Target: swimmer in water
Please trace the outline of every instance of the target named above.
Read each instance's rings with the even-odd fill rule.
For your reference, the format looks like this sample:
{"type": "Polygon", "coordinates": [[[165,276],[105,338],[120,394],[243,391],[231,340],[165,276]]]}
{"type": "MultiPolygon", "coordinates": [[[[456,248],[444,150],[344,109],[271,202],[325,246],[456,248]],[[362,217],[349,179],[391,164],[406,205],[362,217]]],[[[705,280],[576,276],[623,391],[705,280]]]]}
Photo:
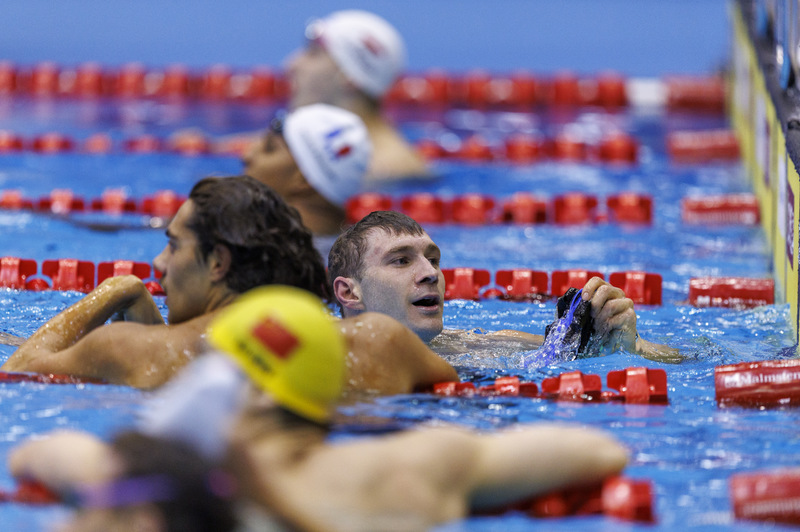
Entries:
{"type": "MultiPolygon", "coordinates": [[[[2,366],[1,370],[65,374],[142,388],[159,387],[205,348],[205,328],[217,312],[245,291],[261,285],[278,284],[297,286],[326,299],[329,292],[320,253],[313,247],[311,234],[302,224],[297,211],[287,206],[273,190],[250,177],[206,178],[197,183],[167,228],[168,246],[154,259],[154,267],[162,272],[161,283],[166,294],[168,325],[142,281],[133,275],[108,278],[84,298],[50,320],[22,344],[2,366]]],[[[458,379],[455,371],[403,326],[378,314],[341,322],[341,330],[349,341],[352,370],[351,388],[396,394],[439,381],[458,379]]]]}
{"type": "MultiPolygon", "coordinates": [[[[507,350],[506,355],[539,348],[543,342],[543,336],[512,330],[504,330],[483,334],[475,334],[464,331],[443,331],[444,278],[440,266],[441,251],[420,225],[406,215],[391,211],[378,211],[370,214],[343,232],[332,246],[328,259],[328,273],[334,296],[339,304],[343,317],[356,316],[363,312],[381,312],[393,317],[414,331],[438,353],[446,355],[490,349],[496,354],[498,349],[507,350]]],[[[595,276],[582,288],[581,300],[590,303],[594,328],[593,345],[599,349],[622,349],[656,361],[676,362],[681,359],[678,350],[640,338],[636,328],[636,316],[633,303],[621,290],[595,276]]]]}
{"type": "MultiPolygon", "coordinates": [[[[616,440],[598,430],[558,424],[520,425],[506,431],[483,434],[467,428],[450,426],[420,427],[377,436],[368,436],[332,442],[328,438],[332,422],[336,421],[348,371],[345,343],[339,335],[337,325],[314,296],[274,285],[250,292],[218,314],[209,331],[209,341],[217,351],[192,363],[193,367],[216,360],[213,370],[183,379],[183,374],[170,384],[177,393],[185,385],[185,409],[171,412],[172,423],[161,423],[169,428],[193,419],[193,426],[180,434],[172,433],[158,437],[194,445],[214,432],[223,444],[195,446],[210,463],[224,463],[236,484],[236,506],[240,520],[271,529],[366,531],[427,530],[444,523],[466,517],[475,511],[495,509],[555,490],[598,483],[624,470],[628,453],[616,440]],[[218,410],[220,395],[205,393],[203,382],[228,382],[221,386],[239,399],[227,414],[203,415],[218,410]],[[234,419],[225,430],[218,430],[219,420],[234,419]]],[[[90,434],[60,433],[24,443],[9,453],[9,469],[16,478],[37,480],[61,494],[92,482],[90,493],[123,486],[136,466],[119,467],[119,453],[90,434]]],[[[100,513],[92,508],[82,508],[76,520],[100,513]]]]}
{"type": "MultiPolygon", "coordinates": [[[[289,111],[315,104],[328,104],[351,112],[358,116],[366,127],[373,149],[365,177],[366,184],[382,184],[404,179],[428,179],[433,177],[420,153],[408,142],[383,113],[382,101],[397,78],[405,67],[405,46],[399,33],[384,19],[367,11],[346,10],[335,12],[324,18],[312,21],[305,29],[306,46],[290,55],[286,72],[289,83],[289,111]]],[[[254,134],[246,133],[225,139],[220,144],[222,150],[242,153],[240,145],[253,142],[254,134]]],[[[258,150],[262,140],[255,140],[250,150],[258,150]]]]}
{"type": "Polygon", "coordinates": [[[316,235],[334,235],[341,231],[345,221],[344,205],[347,199],[360,191],[372,150],[365,126],[358,116],[343,109],[324,104],[314,104],[296,109],[284,118],[276,118],[260,140],[253,142],[242,158],[244,173],[272,187],[291,206],[298,210],[305,225],[316,235]]]}
{"type": "Polygon", "coordinates": [[[278,283],[299,286],[325,298],[327,291],[322,261],[312,243],[311,235],[301,222],[296,212],[288,207],[274,191],[250,177],[205,178],[198,182],[167,228],[168,244],[154,260],[154,267],[163,274],[160,281],[166,295],[168,325],[142,281],[134,276],[111,277],[82,299],[44,324],[14,352],[0,370],[67,374],[144,388],[152,388],[163,383],[201,351],[204,332],[214,313],[232,301],[241,293],[260,285],[278,283]]]}

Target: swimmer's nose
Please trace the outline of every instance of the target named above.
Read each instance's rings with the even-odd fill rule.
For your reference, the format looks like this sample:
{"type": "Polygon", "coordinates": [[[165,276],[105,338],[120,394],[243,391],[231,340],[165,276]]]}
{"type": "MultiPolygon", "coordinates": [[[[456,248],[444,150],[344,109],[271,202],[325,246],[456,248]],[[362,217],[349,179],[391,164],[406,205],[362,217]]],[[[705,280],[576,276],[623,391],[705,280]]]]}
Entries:
{"type": "Polygon", "coordinates": [[[439,274],[439,270],[436,268],[425,259],[424,264],[419,272],[419,283],[434,283],[438,282],[439,274]]]}
{"type": "Polygon", "coordinates": [[[165,273],[165,266],[163,256],[167,248],[166,245],[159,254],[153,260],[153,267],[163,273],[165,273]]]}
{"type": "Polygon", "coordinates": [[[240,159],[242,164],[245,168],[249,167],[249,166],[253,160],[254,155],[259,148],[261,141],[259,140],[255,140],[248,145],[243,151],[240,159]]]}

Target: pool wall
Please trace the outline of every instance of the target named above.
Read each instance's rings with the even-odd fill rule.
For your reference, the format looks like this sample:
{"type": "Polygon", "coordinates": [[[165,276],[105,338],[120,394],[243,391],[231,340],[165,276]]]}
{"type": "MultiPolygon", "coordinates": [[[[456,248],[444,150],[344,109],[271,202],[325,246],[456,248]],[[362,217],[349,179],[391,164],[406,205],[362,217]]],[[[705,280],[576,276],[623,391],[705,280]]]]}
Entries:
{"type": "Polygon", "coordinates": [[[798,303],[798,218],[800,195],[800,115],[800,97],[797,93],[796,74],[800,69],[794,50],[800,35],[800,19],[796,0],[769,3],[756,0],[740,0],[731,4],[732,46],[729,79],[730,94],[729,109],[731,121],[739,136],[742,158],[761,207],[761,222],[773,251],[776,300],[790,303],[796,339],[800,324],[800,309],[798,303]]]}

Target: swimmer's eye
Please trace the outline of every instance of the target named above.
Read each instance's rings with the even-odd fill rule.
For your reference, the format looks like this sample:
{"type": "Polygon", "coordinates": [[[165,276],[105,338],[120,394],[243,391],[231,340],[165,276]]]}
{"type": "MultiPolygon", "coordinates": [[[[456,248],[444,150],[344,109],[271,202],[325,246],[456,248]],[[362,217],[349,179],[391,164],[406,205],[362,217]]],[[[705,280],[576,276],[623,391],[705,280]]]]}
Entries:
{"type": "Polygon", "coordinates": [[[440,258],[438,257],[431,257],[428,259],[431,265],[437,268],[439,267],[440,263],[440,258]]]}
{"type": "Polygon", "coordinates": [[[390,261],[390,264],[397,265],[406,265],[410,263],[409,259],[406,257],[396,257],[390,261]]]}

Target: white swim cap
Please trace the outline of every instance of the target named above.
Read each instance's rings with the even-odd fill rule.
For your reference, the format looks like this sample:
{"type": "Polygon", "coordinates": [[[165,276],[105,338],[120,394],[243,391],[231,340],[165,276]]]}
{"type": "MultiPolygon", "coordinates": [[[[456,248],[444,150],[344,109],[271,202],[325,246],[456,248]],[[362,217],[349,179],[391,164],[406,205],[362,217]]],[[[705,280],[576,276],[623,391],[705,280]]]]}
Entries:
{"type": "Polygon", "coordinates": [[[313,21],[306,28],[305,34],[307,39],[320,42],[351,82],[372,97],[379,99],[386,93],[405,67],[406,55],[404,43],[398,31],[381,17],[365,11],[355,10],[337,11],[324,18],[313,21]]]}
{"type": "Polygon", "coordinates": [[[313,104],[296,109],[286,117],[283,127],[283,136],[296,163],[307,181],[330,202],[342,207],[347,199],[359,192],[372,152],[372,146],[365,126],[358,116],[346,110],[326,104],[313,104]]]}

